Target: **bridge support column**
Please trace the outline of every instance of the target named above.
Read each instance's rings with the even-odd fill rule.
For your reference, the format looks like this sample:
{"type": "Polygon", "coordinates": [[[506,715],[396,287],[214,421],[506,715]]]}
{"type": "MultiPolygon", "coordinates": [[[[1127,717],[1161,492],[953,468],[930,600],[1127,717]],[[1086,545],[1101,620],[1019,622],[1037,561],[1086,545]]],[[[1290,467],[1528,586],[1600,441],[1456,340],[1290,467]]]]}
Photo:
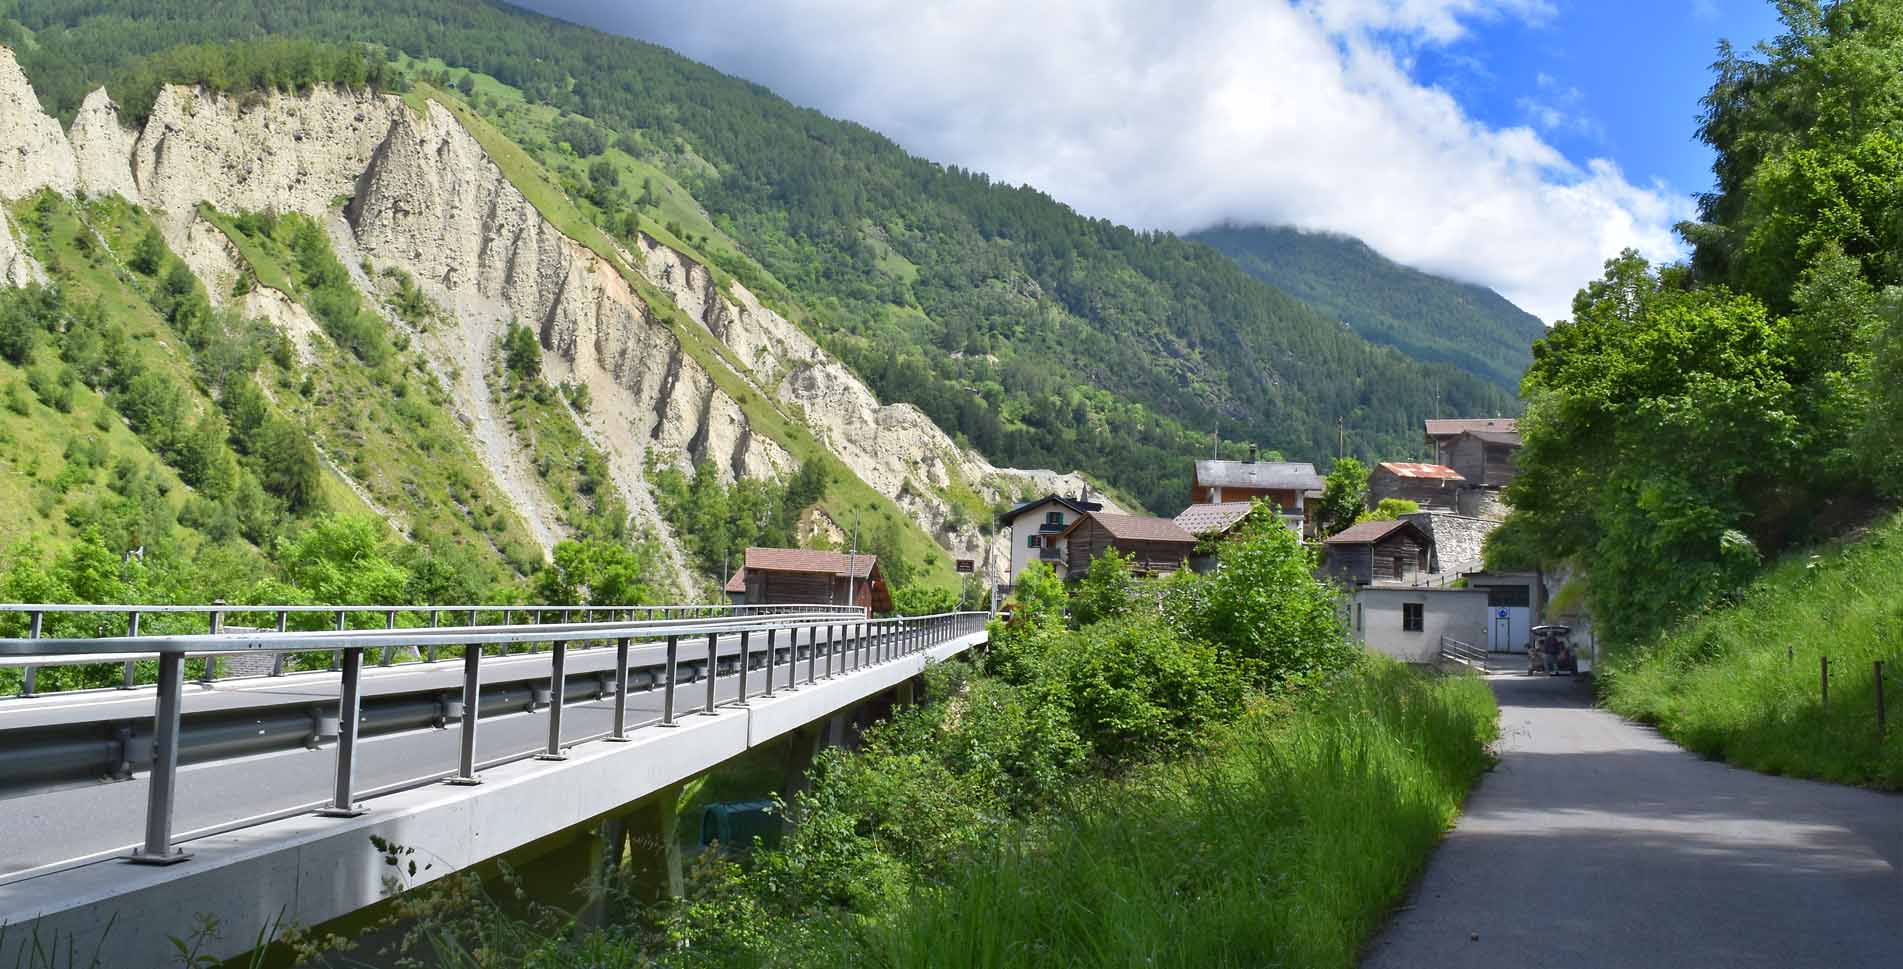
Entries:
{"type": "MultiPolygon", "coordinates": [[[[682,860],[678,832],[678,810],[683,787],[675,785],[645,798],[619,820],[627,841],[627,875],[633,896],[644,904],[653,904],[664,899],[680,897],[684,891],[682,860]]],[[[619,844],[609,859],[619,861],[619,844]]]]}

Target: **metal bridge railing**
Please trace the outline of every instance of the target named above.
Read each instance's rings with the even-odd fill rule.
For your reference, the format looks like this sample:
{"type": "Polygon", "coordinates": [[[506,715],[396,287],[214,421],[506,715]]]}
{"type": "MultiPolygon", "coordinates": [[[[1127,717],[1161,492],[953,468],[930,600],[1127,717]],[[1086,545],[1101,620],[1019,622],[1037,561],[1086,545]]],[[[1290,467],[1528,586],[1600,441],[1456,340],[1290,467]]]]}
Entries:
{"type": "Polygon", "coordinates": [[[1443,661],[1457,664],[1485,672],[1488,657],[1486,650],[1447,636],[1442,635],[1440,643],[1440,655],[1443,661]]]}
{"type": "MultiPolygon", "coordinates": [[[[47,617],[96,616],[95,629],[124,628],[126,637],[140,637],[142,624],[149,616],[201,623],[209,634],[224,634],[228,626],[248,621],[279,632],[288,632],[294,624],[343,630],[351,627],[396,629],[405,625],[443,627],[445,618],[465,620],[462,625],[513,625],[519,615],[525,623],[543,623],[557,615],[562,623],[576,617],[590,623],[598,617],[655,620],[669,620],[786,614],[791,611],[863,614],[858,606],[804,606],[726,604],[622,606],[451,605],[407,606],[369,605],[246,605],[217,602],[207,605],[67,604],[28,604],[0,603],[0,616],[26,615],[28,639],[41,639],[47,617]]],[[[118,690],[138,686],[137,649],[122,655],[96,655],[78,659],[44,653],[17,662],[0,653],[0,666],[22,666],[19,697],[37,696],[39,669],[116,662],[122,664],[118,690]]],[[[206,654],[201,679],[202,683],[220,679],[222,654],[206,654]]],[[[281,676],[285,673],[285,652],[270,655],[268,671],[237,674],[281,676]]],[[[394,648],[380,654],[379,665],[389,666],[396,660],[394,648]]],[[[328,669],[335,672],[341,656],[333,653],[328,669]]],[[[435,649],[431,647],[424,659],[435,661],[435,649]]]]}
{"type": "MultiPolygon", "coordinates": [[[[978,612],[874,619],[857,607],[781,606],[733,612],[733,607],[652,607],[660,610],[714,608],[730,614],[704,618],[623,619],[519,625],[305,631],[219,629],[207,634],[0,639],[0,659],[60,657],[64,660],[133,654],[158,660],[152,754],[144,836],[127,860],[148,864],[172,864],[190,857],[177,843],[311,811],[336,818],[363,814],[362,800],[442,780],[455,785],[480,784],[480,770],[525,759],[566,760],[561,730],[566,693],[566,661],[570,645],[614,645],[616,653],[612,727],[607,733],[568,742],[625,742],[631,729],[677,727],[677,676],[682,647],[699,637],[706,641],[705,694],[694,713],[716,714],[720,638],[738,636],[738,691],[725,705],[747,706],[749,698],[798,689],[800,660],[804,658],[806,684],[898,659],[982,630],[991,616],[978,612]],[[191,656],[300,653],[332,650],[340,657],[335,772],[331,796],[323,801],[189,832],[180,839],[173,834],[184,692],[184,660],[191,656]],[[362,674],[366,651],[405,648],[434,651],[444,647],[460,649],[462,668],[458,765],[367,792],[354,787],[358,737],[362,721],[362,674]],[[481,705],[480,670],[486,646],[505,651],[522,644],[549,646],[547,744],[477,764],[476,741],[481,705]],[[661,716],[632,726],[627,721],[631,646],[637,641],[664,645],[661,716]],[[763,692],[750,694],[747,679],[756,655],[762,657],[763,692]]],[[[157,608],[198,613],[336,611],[341,607],[71,607],[35,605],[0,608],[38,613],[58,610],[142,612],[157,608]]],[[[499,607],[419,607],[416,611],[491,610],[499,607]]],[[[120,854],[116,852],[56,864],[53,869],[120,854]]],[[[18,872],[6,881],[43,872],[18,872]]],[[[636,609],[592,610],[628,614],[636,609]]]]}

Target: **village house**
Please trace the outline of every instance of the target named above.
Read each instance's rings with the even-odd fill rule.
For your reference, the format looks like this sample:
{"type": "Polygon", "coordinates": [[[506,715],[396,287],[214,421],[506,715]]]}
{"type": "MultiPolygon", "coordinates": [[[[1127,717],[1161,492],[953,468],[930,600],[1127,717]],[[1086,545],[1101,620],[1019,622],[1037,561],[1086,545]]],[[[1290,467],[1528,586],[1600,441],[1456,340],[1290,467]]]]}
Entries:
{"type": "Polygon", "coordinates": [[[1002,583],[1003,591],[1007,592],[1031,561],[1044,561],[1062,573],[1064,560],[1063,547],[1058,537],[1079,518],[1102,507],[1099,503],[1052,494],[1022,503],[998,516],[998,525],[1009,532],[1012,551],[1010,571],[1002,583]]]}
{"type": "Polygon", "coordinates": [[[1082,577],[1096,557],[1112,549],[1133,559],[1132,569],[1139,574],[1150,575],[1166,574],[1181,569],[1194,552],[1196,538],[1170,519],[1109,513],[1097,511],[1078,517],[1059,538],[1064,544],[1068,578],[1082,577]]]}
{"type": "Polygon", "coordinates": [[[1305,536],[1313,534],[1312,512],[1319,508],[1319,502],[1310,503],[1310,498],[1319,498],[1325,483],[1312,463],[1299,462],[1259,461],[1257,449],[1252,446],[1248,460],[1198,460],[1194,462],[1190,502],[1201,505],[1244,503],[1259,499],[1275,505],[1284,517],[1305,536]]]}
{"type": "Polygon", "coordinates": [[[1489,593],[1480,589],[1385,586],[1375,585],[1357,588],[1350,605],[1349,628],[1354,637],[1370,650],[1410,664],[1437,665],[1440,661],[1443,636],[1474,648],[1484,647],[1489,593]]]}
{"type": "Polygon", "coordinates": [[[1444,465],[1404,462],[1382,462],[1370,473],[1368,502],[1373,506],[1386,499],[1401,499],[1415,502],[1423,511],[1458,511],[1460,494],[1468,481],[1453,469],[1444,465]]]}
{"type": "Polygon", "coordinates": [[[889,612],[892,607],[890,592],[880,571],[876,556],[868,554],[800,549],[749,547],[745,553],[743,567],[731,577],[724,589],[733,603],[755,605],[855,604],[875,612],[889,612]]]}
{"type": "Polygon", "coordinates": [[[1412,522],[1403,519],[1392,521],[1369,521],[1359,523],[1327,539],[1323,545],[1322,574],[1351,587],[1383,583],[1412,583],[1429,571],[1433,543],[1424,531],[1412,522]]]}
{"type": "Polygon", "coordinates": [[[1426,438],[1436,449],[1436,463],[1450,468],[1471,486],[1496,490],[1504,487],[1515,478],[1514,454],[1522,445],[1516,419],[1495,418],[1491,419],[1470,419],[1428,420],[1424,421],[1426,438]]]}

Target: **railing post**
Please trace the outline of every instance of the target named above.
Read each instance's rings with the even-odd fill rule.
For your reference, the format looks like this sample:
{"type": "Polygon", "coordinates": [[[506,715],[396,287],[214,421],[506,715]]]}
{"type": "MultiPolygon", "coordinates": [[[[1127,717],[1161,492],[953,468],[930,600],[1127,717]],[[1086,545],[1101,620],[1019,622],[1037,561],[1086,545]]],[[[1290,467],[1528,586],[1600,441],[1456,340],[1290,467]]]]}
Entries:
{"type": "Polygon", "coordinates": [[[613,720],[611,735],[606,739],[612,742],[630,742],[631,738],[626,735],[626,704],[629,685],[629,672],[631,639],[623,637],[617,641],[616,693],[613,708],[613,720]]]}
{"type": "MultiPolygon", "coordinates": [[[[335,612],[335,629],[340,632],[345,630],[347,623],[345,610],[340,609],[335,612]]],[[[334,672],[339,670],[342,657],[341,650],[333,650],[330,659],[329,670],[334,672]]]]}
{"type": "Polygon", "coordinates": [[[561,730],[565,698],[565,666],[567,643],[559,640],[552,643],[548,738],[545,751],[535,757],[539,760],[552,761],[567,760],[561,746],[561,730]]]}
{"type": "Polygon", "coordinates": [[[148,785],[148,801],[144,844],[129,857],[131,861],[143,864],[165,865],[183,861],[190,855],[182,849],[174,849],[171,844],[171,832],[175,807],[183,676],[183,654],[169,652],[160,654],[154,724],[153,762],[148,785]]]}
{"type": "Polygon", "coordinates": [[[361,716],[361,677],[364,647],[346,647],[342,650],[341,671],[342,686],[340,694],[334,794],[331,804],[318,813],[331,817],[353,817],[364,813],[365,808],[355,802],[353,797],[355,755],[361,716]]]}
{"type": "Polygon", "coordinates": [[[449,784],[461,786],[472,786],[482,783],[475,770],[477,732],[479,721],[480,689],[479,666],[482,654],[481,645],[465,644],[463,659],[463,693],[459,764],[458,775],[447,780],[449,784]]]}
{"type": "Polygon", "coordinates": [[[677,725],[674,721],[678,635],[671,634],[667,637],[665,659],[665,686],[663,700],[663,716],[659,725],[663,727],[673,727],[677,725]]]}
{"type": "MultiPolygon", "coordinates": [[[[381,652],[379,665],[385,667],[392,665],[394,655],[396,647],[392,646],[384,646],[381,652]]],[[[394,630],[396,626],[396,610],[386,610],[386,630],[394,630]]]]}
{"type": "MultiPolygon", "coordinates": [[[[36,695],[37,667],[30,664],[24,667],[20,697],[31,697],[36,695]]],[[[43,612],[36,610],[30,613],[30,620],[29,639],[37,639],[41,637],[43,625],[43,612]]]]}
{"type": "MultiPolygon", "coordinates": [[[[436,662],[438,657],[438,647],[434,642],[427,646],[426,661],[432,663],[436,662]]],[[[437,609],[430,609],[430,625],[432,629],[440,628],[441,611],[437,609]]]]}
{"type": "MultiPolygon", "coordinates": [[[[282,676],[284,672],[285,658],[285,653],[281,651],[273,652],[272,666],[270,676],[282,676]]],[[[288,627],[288,610],[279,610],[276,615],[276,632],[281,633],[286,632],[288,627]]]]}
{"type": "Polygon", "coordinates": [[[1827,706],[1829,698],[1829,656],[1821,656],[1820,661],[1820,685],[1821,705],[1827,706]]]}
{"type": "MultiPolygon", "coordinates": [[[[201,682],[207,685],[211,684],[216,678],[220,657],[216,654],[209,654],[205,657],[201,678],[201,682]]],[[[209,614],[208,625],[209,632],[214,636],[222,634],[224,616],[222,610],[216,608],[209,614]]],[[[223,599],[215,599],[213,603],[214,607],[220,607],[225,604],[223,599]]]]}
{"type": "Polygon", "coordinates": [[[807,657],[807,681],[808,686],[816,681],[816,672],[818,641],[818,625],[808,626],[809,639],[807,657]]]}
{"type": "Polygon", "coordinates": [[[784,689],[790,692],[797,690],[796,679],[798,660],[798,627],[789,627],[788,660],[786,666],[786,677],[784,689]]]}
{"type": "MultiPolygon", "coordinates": [[[[121,689],[129,690],[134,688],[136,679],[136,660],[129,659],[124,662],[121,689]]],[[[141,614],[136,609],[128,613],[128,637],[138,637],[141,614]]]]}
{"type": "Polygon", "coordinates": [[[740,634],[740,658],[738,680],[737,706],[748,706],[748,696],[747,685],[750,660],[750,631],[743,630],[740,634]]]}
{"type": "Polygon", "coordinates": [[[776,649],[777,629],[770,628],[767,630],[766,657],[764,668],[765,689],[764,696],[771,698],[774,694],[774,666],[776,658],[776,649]]]}
{"type": "Polygon", "coordinates": [[[838,625],[829,624],[824,627],[826,631],[825,656],[826,656],[824,679],[832,679],[834,675],[834,656],[837,651],[838,625]]]}
{"type": "Polygon", "coordinates": [[[716,694],[718,674],[717,634],[709,633],[706,638],[707,656],[705,669],[706,683],[704,705],[700,713],[705,716],[716,716],[716,694]]]}

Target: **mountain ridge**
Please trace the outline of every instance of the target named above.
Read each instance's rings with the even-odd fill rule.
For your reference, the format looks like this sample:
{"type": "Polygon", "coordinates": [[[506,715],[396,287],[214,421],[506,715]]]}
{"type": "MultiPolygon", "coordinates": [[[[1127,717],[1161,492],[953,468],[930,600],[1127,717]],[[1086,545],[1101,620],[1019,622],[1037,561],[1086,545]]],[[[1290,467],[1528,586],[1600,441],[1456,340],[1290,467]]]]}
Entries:
{"type": "Polygon", "coordinates": [[[1531,343],[1545,335],[1545,324],[1488,287],[1444,277],[1398,263],[1352,235],[1292,227],[1225,223],[1188,234],[1185,238],[1209,245],[1235,261],[1245,272],[1337,318],[1369,340],[1396,349],[1416,359],[1445,362],[1514,392],[1531,358],[1531,343]]]}

